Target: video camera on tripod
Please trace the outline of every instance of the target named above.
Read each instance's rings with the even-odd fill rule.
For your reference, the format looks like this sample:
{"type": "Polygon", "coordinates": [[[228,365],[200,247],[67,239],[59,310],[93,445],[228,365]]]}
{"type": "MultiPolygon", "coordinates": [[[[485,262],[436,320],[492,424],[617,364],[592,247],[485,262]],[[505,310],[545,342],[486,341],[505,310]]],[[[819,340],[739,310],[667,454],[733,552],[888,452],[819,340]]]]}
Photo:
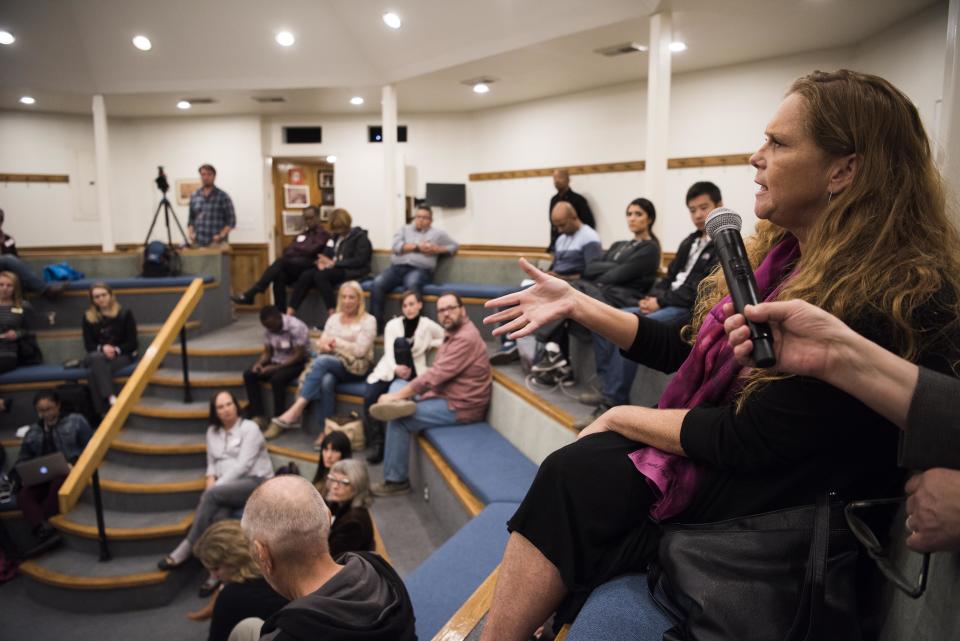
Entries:
{"type": "Polygon", "coordinates": [[[172,241],[172,234],[170,226],[170,218],[172,217],[183,239],[183,246],[190,245],[187,236],[167,196],[169,189],[169,184],[162,165],[158,167],[158,174],[154,182],[163,195],[158,205],[145,239],[144,246],[143,275],[150,277],[172,276],[180,274],[180,257],[172,241]],[[160,241],[149,242],[161,210],[164,212],[164,221],[167,233],[167,241],[166,245],[160,241]]]}

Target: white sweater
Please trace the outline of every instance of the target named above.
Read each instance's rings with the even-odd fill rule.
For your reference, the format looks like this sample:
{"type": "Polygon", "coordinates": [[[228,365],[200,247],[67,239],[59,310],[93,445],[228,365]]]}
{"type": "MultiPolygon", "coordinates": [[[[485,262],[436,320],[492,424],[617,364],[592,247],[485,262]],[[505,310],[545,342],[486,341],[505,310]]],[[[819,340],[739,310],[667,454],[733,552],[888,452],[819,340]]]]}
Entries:
{"type": "MultiPolygon", "coordinates": [[[[426,356],[429,350],[439,348],[443,341],[444,331],[440,325],[425,316],[421,316],[413,338],[412,356],[418,374],[425,372],[427,368],[426,356]]],[[[388,382],[393,380],[395,376],[394,372],[396,364],[393,348],[395,340],[404,336],[403,317],[396,317],[385,324],[384,335],[384,354],[367,378],[367,383],[374,383],[378,381],[388,382]]]]}

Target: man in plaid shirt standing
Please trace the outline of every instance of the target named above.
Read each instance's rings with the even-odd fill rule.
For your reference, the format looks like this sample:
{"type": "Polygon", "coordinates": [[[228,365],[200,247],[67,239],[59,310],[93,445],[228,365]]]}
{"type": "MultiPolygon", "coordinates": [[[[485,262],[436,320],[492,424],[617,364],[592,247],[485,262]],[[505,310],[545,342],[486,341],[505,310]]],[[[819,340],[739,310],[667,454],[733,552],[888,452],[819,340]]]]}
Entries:
{"type": "Polygon", "coordinates": [[[199,169],[202,185],[190,198],[189,215],[187,230],[191,244],[195,246],[205,246],[226,242],[230,231],[236,226],[236,218],[232,201],[228,194],[215,186],[216,170],[211,164],[203,164],[199,169]]]}

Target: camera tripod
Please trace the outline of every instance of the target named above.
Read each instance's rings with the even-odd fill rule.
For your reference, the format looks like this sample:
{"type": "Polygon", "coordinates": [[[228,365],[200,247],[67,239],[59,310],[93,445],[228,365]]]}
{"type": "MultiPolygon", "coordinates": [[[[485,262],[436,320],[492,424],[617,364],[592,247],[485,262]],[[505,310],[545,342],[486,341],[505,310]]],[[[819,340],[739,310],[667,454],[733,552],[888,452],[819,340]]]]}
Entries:
{"type": "Polygon", "coordinates": [[[173,247],[171,230],[170,225],[170,218],[172,217],[183,239],[185,247],[190,244],[186,234],[172,206],[167,197],[167,193],[169,189],[169,185],[162,166],[158,167],[158,175],[155,182],[162,195],[161,201],[158,205],[144,242],[144,247],[148,244],[161,210],[164,212],[164,221],[167,232],[168,246],[173,247]]]}

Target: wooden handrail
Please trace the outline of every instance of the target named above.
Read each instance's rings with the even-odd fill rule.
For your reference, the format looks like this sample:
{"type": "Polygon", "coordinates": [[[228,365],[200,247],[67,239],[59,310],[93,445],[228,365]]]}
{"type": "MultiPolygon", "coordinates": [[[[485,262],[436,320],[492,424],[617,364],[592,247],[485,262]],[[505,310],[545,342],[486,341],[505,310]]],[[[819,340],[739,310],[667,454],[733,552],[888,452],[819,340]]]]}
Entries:
{"type": "Polygon", "coordinates": [[[116,402],[108,412],[58,492],[59,505],[61,514],[69,512],[75,504],[103,460],[107,451],[133,408],[140,399],[152,376],[159,367],[168,350],[203,295],[203,280],[198,278],[190,284],[150,345],[144,352],[134,371],[121,391],[116,402]]]}

